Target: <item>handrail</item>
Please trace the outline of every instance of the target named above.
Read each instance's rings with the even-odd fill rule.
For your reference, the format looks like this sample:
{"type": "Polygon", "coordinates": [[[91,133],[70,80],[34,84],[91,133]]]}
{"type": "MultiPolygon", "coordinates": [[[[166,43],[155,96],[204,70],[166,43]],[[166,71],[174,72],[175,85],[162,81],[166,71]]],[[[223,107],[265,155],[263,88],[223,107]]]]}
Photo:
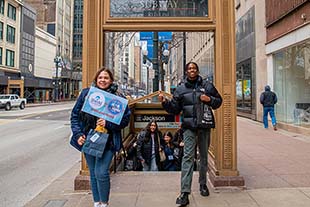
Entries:
{"type": "Polygon", "coordinates": [[[169,98],[172,98],[172,95],[171,94],[164,91],[157,91],[155,92],[154,92],[150,94],[144,96],[136,99],[129,99],[129,104],[128,102],[129,107],[131,107],[135,104],[142,101],[149,99],[150,99],[157,96],[161,93],[165,94],[163,95],[169,98]]]}

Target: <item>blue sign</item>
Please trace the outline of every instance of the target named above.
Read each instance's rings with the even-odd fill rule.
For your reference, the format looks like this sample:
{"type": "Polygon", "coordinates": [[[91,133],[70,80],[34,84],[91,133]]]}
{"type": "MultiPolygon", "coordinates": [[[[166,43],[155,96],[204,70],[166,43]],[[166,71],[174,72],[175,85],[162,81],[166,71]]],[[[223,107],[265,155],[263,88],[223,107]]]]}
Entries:
{"type": "MultiPolygon", "coordinates": [[[[152,59],[153,57],[153,36],[154,32],[140,32],[140,41],[147,41],[147,47],[148,55],[147,55],[149,59],[152,59]]],[[[172,32],[158,32],[158,35],[159,41],[164,42],[171,41],[172,39],[172,32]]],[[[166,49],[168,49],[167,47],[166,49]]]]}
{"type": "Polygon", "coordinates": [[[123,115],[128,103],[128,100],[124,98],[120,97],[99,89],[95,87],[91,87],[85,100],[84,104],[82,108],[82,111],[114,123],[119,125],[123,116],[123,115]]]}

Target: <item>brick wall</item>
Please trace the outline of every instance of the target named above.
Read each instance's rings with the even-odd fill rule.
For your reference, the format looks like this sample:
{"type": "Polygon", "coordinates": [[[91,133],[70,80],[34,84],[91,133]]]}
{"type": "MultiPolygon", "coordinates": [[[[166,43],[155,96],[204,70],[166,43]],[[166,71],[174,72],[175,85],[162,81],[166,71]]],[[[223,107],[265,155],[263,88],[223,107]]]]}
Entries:
{"type": "Polygon", "coordinates": [[[309,0],[266,0],[266,19],[267,39],[267,43],[284,35],[305,24],[310,23],[310,5],[309,0]],[[300,17],[304,14],[306,14],[306,18],[304,19],[300,17]]]}

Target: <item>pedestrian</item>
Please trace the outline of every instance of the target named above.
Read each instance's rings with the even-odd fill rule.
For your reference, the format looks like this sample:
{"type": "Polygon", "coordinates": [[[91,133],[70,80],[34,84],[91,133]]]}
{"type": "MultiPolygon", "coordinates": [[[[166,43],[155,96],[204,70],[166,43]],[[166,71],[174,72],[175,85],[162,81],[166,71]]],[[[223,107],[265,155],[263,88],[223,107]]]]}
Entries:
{"type": "Polygon", "coordinates": [[[175,149],[177,149],[175,145],[173,144],[172,139],[173,141],[173,136],[171,132],[168,131],[163,134],[164,145],[163,143],[163,148],[166,158],[167,159],[163,161],[162,166],[164,171],[176,171],[176,162],[177,158],[174,153],[175,149]]]}
{"type": "Polygon", "coordinates": [[[141,163],[143,167],[143,171],[158,171],[161,167],[160,160],[159,151],[162,150],[161,143],[162,137],[162,133],[159,131],[157,122],[155,120],[151,120],[144,129],[140,132],[138,136],[137,147],[137,156],[141,163]]]}
{"type": "Polygon", "coordinates": [[[169,113],[175,114],[179,114],[182,112],[183,116],[182,127],[184,131],[183,135],[184,147],[184,153],[182,161],[181,178],[181,193],[176,200],[176,204],[183,206],[189,205],[188,195],[191,193],[191,186],[194,167],[195,147],[197,142],[200,155],[199,174],[200,194],[203,196],[208,196],[209,192],[207,185],[208,151],[210,140],[210,128],[215,128],[215,122],[212,110],[209,108],[216,109],[222,105],[222,98],[213,84],[207,80],[203,80],[199,73],[199,68],[196,62],[190,62],[185,66],[186,76],[183,82],[180,83],[176,89],[171,100],[166,99],[162,93],[159,94],[159,100],[162,104],[163,108],[169,113]],[[206,109],[206,113],[199,112],[201,106],[206,109]],[[205,121],[205,116],[208,118],[205,121]]]}
{"type": "Polygon", "coordinates": [[[274,106],[277,102],[277,95],[273,92],[271,90],[270,86],[268,85],[265,86],[265,91],[261,94],[260,98],[260,102],[263,106],[263,118],[264,128],[268,129],[268,112],[269,114],[272,122],[273,128],[276,132],[277,128],[277,124],[275,115],[274,110],[274,106]]]}
{"type": "MultiPolygon", "coordinates": [[[[98,125],[105,128],[109,136],[105,149],[101,158],[100,158],[84,153],[89,170],[91,183],[91,187],[94,203],[94,207],[104,207],[108,206],[110,190],[110,180],[109,169],[113,154],[121,149],[121,143],[122,139],[121,134],[121,130],[129,124],[130,118],[130,111],[127,105],[121,121],[119,125],[113,123],[104,119],[93,116],[82,111],[82,107],[84,103],[86,95],[88,94],[89,88],[82,89],[82,91],[76,102],[71,114],[71,122],[72,136],[70,144],[81,151],[81,149],[86,140],[86,137],[90,129],[95,129],[98,125]]],[[[118,86],[114,82],[113,72],[106,68],[102,68],[97,71],[92,85],[104,91],[111,93],[115,95],[122,96],[117,90],[118,86]]]]}

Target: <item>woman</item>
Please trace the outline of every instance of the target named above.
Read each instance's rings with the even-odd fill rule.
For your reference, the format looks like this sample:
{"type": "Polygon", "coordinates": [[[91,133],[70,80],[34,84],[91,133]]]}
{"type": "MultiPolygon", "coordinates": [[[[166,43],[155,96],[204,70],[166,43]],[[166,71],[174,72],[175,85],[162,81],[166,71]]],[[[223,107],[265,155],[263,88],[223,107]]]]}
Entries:
{"type": "Polygon", "coordinates": [[[164,150],[166,156],[166,160],[163,163],[163,170],[166,171],[176,171],[176,163],[177,157],[175,157],[175,150],[179,148],[176,148],[172,141],[173,137],[172,133],[168,131],[169,132],[165,132],[163,136],[164,142],[163,150],[164,150]]]}
{"type": "Polygon", "coordinates": [[[137,156],[138,158],[141,162],[143,167],[143,171],[158,171],[160,166],[160,162],[159,151],[162,150],[160,146],[161,146],[160,142],[162,135],[160,131],[158,130],[158,126],[155,120],[151,120],[147,125],[144,130],[141,131],[138,136],[137,147],[137,156]]]}
{"type": "MultiPolygon", "coordinates": [[[[104,207],[108,206],[110,187],[110,181],[109,168],[114,152],[120,151],[122,138],[121,135],[121,129],[125,128],[128,124],[130,119],[130,111],[128,107],[126,107],[123,117],[119,125],[113,123],[86,113],[81,110],[88,92],[89,88],[83,89],[71,113],[71,128],[73,133],[70,144],[81,151],[81,149],[86,140],[86,137],[90,129],[95,129],[98,125],[107,129],[109,136],[104,152],[101,158],[90,155],[84,153],[90,174],[91,186],[94,203],[94,207],[104,207]]],[[[101,68],[96,74],[93,81],[93,85],[98,88],[105,91],[116,95],[121,96],[117,91],[117,85],[113,83],[114,79],[112,72],[106,68],[101,68]]]]}

